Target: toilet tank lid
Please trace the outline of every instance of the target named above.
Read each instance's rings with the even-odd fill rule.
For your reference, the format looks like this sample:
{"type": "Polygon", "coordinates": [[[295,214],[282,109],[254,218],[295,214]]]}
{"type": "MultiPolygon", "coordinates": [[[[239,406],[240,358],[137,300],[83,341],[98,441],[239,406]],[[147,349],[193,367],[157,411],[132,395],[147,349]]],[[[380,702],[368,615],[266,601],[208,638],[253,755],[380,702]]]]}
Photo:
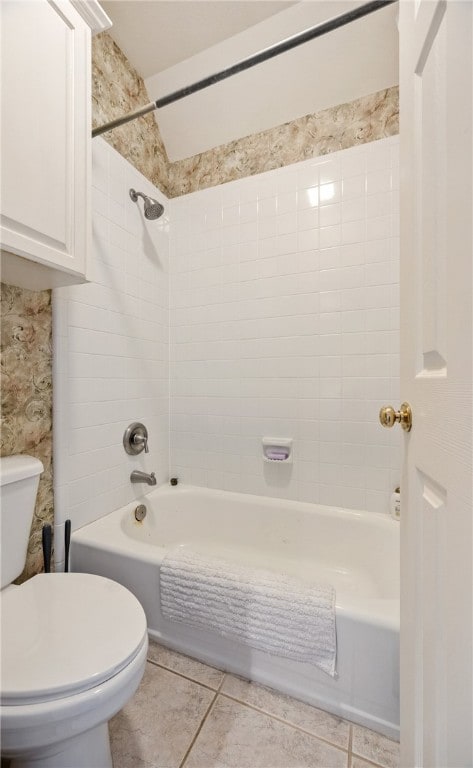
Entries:
{"type": "Polygon", "coordinates": [[[41,474],[44,468],[40,460],[34,457],[26,455],[14,455],[0,458],[0,486],[26,479],[41,474]]]}

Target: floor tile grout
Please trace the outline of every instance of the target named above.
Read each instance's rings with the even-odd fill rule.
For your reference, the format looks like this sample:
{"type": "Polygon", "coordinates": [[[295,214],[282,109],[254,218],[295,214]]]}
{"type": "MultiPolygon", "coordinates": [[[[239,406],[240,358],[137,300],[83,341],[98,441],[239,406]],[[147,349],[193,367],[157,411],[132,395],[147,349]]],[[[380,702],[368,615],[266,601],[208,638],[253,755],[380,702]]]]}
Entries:
{"type": "Polygon", "coordinates": [[[358,753],[352,751],[351,754],[351,758],[358,758],[362,760],[374,768],[388,768],[387,766],[376,762],[369,758],[358,753]]]}
{"type": "Polygon", "coordinates": [[[219,686],[217,690],[217,693],[220,693],[227,676],[227,673],[225,672],[224,671],[222,679],[219,686]]]}
{"type": "Polygon", "coordinates": [[[349,731],[348,752],[348,768],[352,768],[352,751],[353,731],[353,727],[350,723],[349,731]]]}
{"type": "Polygon", "coordinates": [[[163,669],[203,687],[215,694],[213,699],[181,763],[179,768],[183,767],[193,745],[218,696],[222,696],[238,703],[252,710],[263,714],[296,730],[312,737],[323,743],[349,754],[349,748],[341,746],[320,736],[276,715],[226,693],[221,690],[225,680],[227,673],[223,672],[223,677],[217,689],[209,688],[211,687],[150,659],[148,659],[149,663],[163,669]]]}
{"type": "MultiPolygon", "coordinates": [[[[207,684],[152,659],[148,658],[147,661],[154,666],[158,667],[190,682],[200,686],[213,693],[214,695],[204,716],[178,768],[183,768],[198,737],[219,696],[229,699],[249,709],[260,713],[295,730],[310,736],[327,745],[347,754],[347,768],[352,768],[354,757],[365,761],[374,768],[388,768],[353,751],[353,724],[343,718],[339,718],[341,722],[347,723],[349,727],[348,747],[343,747],[296,724],[279,716],[258,707],[221,690],[229,673],[207,665],[203,665],[222,674],[222,678],[218,686],[214,688],[207,684]]],[[[325,714],[337,717],[328,712],[325,714]]]]}
{"type": "MultiPolygon", "coordinates": [[[[147,662],[153,665],[163,669],[189,681],[199,685],[215,693],[218,692],[223,682],[223,679],[217,688],[212,688],[209,684],[201,682],[172,668],[166,666],[151,659],[147,659],[147,662]]],[[[222,670],[222,673],[225,677],[225,674],[222,670]]]]}
{"type": "Polygon", "coordinates": [[[242,705],[252,710],[265,715],[287,726],[312,737],[332,747],[334,747],[341,751],[348,753],[348,749],[328,740],[292,723],[291,721],[285,720],[278,716],[249,703],[228,694],[220,691],[219,695],[242,705]]]}
{"type": "MultiPolygon", "coordinates": [[[[219,686],[215,689],[206,684],[151,659],[147,659],[148,662],[169,672],[212,691],[215,695],[198,731],[199,732],[213,705],[218,695],[223,696],[240,704],[248,708],[266,715],[273,719],[301,732],[313,737],[325,744],[332,746],[350,755],[351,743],[352,725],[347,721],[342,721],[347,722],[350,727],[349,738],[349,742],[347,747],[343,747],[295,724],[274,714],[242,700],[221,690],[227,674],[221,670],[223,676],[219,686]]],[[[185,760],[198,734],[197,733],[186,755],[185,760]]],[[[185,764],[183,762],[179,768],[185,764]]],[[[364,759],[359,755],[355,755],[364,759]]]]}
{"type": "Polygon", "coordinates": [[[215,690],[215,694],[199,726],[196,731],[192,740],[188,748],[185,753],[183,758],[178,768],[184,768],[185,764],[200,733],[204,725],[218,698],[219,693],[215,690]]]}

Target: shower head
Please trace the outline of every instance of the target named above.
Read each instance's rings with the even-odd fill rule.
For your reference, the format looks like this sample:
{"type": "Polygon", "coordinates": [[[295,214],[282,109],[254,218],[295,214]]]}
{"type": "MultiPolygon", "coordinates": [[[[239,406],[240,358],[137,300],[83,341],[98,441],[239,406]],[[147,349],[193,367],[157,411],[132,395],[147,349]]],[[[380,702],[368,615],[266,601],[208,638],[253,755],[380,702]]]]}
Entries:
{"type": "Polygon", "coordinates": [[[164,213],[164,208],[159,202],[148,196],[131,188],[129,192],[131,199],[135,202],[137,202],[138,196],[142,197],[144,201],[144,215],[146,219],[150,220],[154,220],[160,217],[164,213]]]}

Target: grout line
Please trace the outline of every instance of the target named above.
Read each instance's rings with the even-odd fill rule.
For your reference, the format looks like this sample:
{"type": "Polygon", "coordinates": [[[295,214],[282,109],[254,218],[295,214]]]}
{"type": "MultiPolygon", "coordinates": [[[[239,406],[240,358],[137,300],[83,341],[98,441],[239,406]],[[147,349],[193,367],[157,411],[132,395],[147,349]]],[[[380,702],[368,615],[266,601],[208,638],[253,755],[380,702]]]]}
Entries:
{"type": "Polygon", "coordinates": [[[148,658],[147,662],[159,668],[161,668],[189,681],[201,686],[215,693],[218,693],[223,682],[223,679],[217,688],[212,688],[209,684],[203,683],[195,679],[162,664],[148,658]]]}
{"type": "Polygon", "coordinates": [[[224,683],[226,679],[228,673],[227,672],[223,672],[223,676],[221,681],[218,687],[217,692],[220,693],[222,689],[224,683]]]}
{"type": "Polygon", "coordinates": [[[321,736],[314,734],[314,732],[306,730],[300,726],[296,725],[291,722],[280,717],[256,706],[248,703],[224,692],[219,694],[236,702],[250,709],[263,714],[289,727],[312,737],[328,745],[348,754],[348,749],[332,742],[321,736]]]}
{"type": "Polygon", "coordinates": [[[352,751],[353,729],[353,725],[350,725],[349,730],[348,754],[348,764],[347,768],[352,768],[352,756],[353,758],[352,751]]]}
{"type": "Polygon", "coordinates": [[[358,758],[370,766],[373,766],[373,768],[388,768],[378,763],[373,762],[372,760],[364,756],[360,755],[356,753],[352,753],[350,758],[354,758],[354,757],[358,758]]]}
{"type": "Polygon", "coordinates": [[[184,768],[185,763],[205,723],[215,704],[217,700],[218,696],[218,691],[214,691],[214,697],[211,702],[191,742],[188,748],[185,753],[183,758],[178,768],[184,768]]]}
{"type": "MultiPolygon", "coordinates": [[[[347,747],[344,747],[301,727],[266,710],[258,707],[240,699],[221,690],[228,674],[222,670],[216,670],[222,672],[222,678],[217,688],[213,688],[210,686],[160,663],[148,658],[147,662],[170,673],[187,680],[212,692],[214,696],[204,717],[179,767],[183,768],[190,751],[219,695],[234,701],[250,709],[265,715],[294,729],[313,737],[322,742],[341,751],[346,752],[348,757],[347,768],[352,768],[352,761],[353,757],[357,757],[363,760],[375,768],[386,768],[386,766],[376,763],[362,755],[352,752],[353,732],[353,725],[342,718],[338,718],[349,725],[349,735],[347,747]]],[[[332,717],[338,717],[327,712],[326,714],[332,717]]]]}

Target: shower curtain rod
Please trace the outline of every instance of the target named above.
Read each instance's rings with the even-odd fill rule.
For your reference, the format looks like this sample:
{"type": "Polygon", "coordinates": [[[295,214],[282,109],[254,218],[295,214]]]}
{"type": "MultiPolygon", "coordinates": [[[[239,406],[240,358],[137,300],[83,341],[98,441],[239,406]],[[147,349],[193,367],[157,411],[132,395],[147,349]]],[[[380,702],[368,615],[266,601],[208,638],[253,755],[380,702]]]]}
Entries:
{"type": "Polygon", "coordinates": [[[313,39],[319,37],[393,3],[398,0],[372,0],[372,1],[290,37],[280,43],[271,46],[250,57],[246,58],[223,70],[200,80],[191,85],[187,86],[114,120],[94,129],[91,134],[93,138],[133,120],[188,96],[194,93],[292,49],[313,39]]]}

